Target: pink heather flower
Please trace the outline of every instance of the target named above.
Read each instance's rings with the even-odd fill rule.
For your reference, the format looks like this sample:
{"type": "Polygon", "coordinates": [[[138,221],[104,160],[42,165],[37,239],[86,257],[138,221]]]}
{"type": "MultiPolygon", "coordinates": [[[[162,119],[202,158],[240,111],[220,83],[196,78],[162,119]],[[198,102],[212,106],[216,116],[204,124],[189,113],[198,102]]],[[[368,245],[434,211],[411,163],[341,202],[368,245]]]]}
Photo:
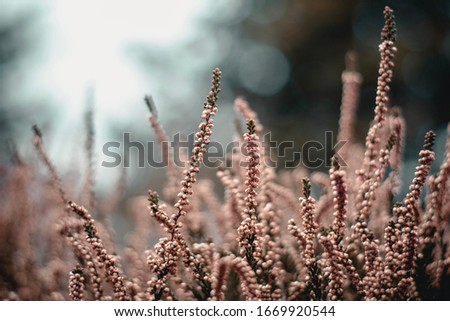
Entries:
{"type": "Polygon", "coordinates": [[[196,177],[200,170],[200,165],[203,161],[203,156],[206,152],[206,146],[209,144],[213,126],[213,117],[217,112],[218,109],[216,104],[220,90],[220,82],[221,72],[217,67],[213,72],[212,86],[204,104],[204,109],[201,116],[202,120],[199,126],[199,131],[195,134],[196,139],[190,160],[188,164],[188,169],[183,171],[184,178],[181,182],[181,189],[178,195],[178,200],[174,206],[178,209],[178,213],[174,214],[171,218],[176,222],[178,222],[179,217],[184,216],[190,203],[189,198],[193,192],[193,185],[197,179],[196,177]]]}

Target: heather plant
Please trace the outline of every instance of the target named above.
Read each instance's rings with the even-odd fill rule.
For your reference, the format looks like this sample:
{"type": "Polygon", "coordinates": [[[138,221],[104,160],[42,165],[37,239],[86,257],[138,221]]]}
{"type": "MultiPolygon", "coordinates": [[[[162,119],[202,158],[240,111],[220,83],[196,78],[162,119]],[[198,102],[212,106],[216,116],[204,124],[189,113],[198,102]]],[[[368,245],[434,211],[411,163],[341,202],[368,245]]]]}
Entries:
{"type": "Polygon", "coordinates": [[[42,182],[33,166],[15,154],[14,165],[8,173],[0,224],[0,298],[7,300],[364,300],[445,300],[450,296],[444,289],[450,284],[449,222],[450,198],[448,191],[450,168],[450,138],[447,142],[445,157],[437,173],[429,174],[435,158],[433,147],[436,135],[431,131],[426,133],[414,176],[407,193],[402,199],[400,188],[406,125],[399,108],[391,106],[389,95],[394,66],[396,31],[393,11],[387,6],[384,11],[385,23],[381,34],[379,75],[377,85],[374,118],[370,125],[364,147],[354,139],[353,130],[362,76],[357,70],[355,53],[348,54],[346,70],[342,73],[343,89],[338,139],[348,142],[332,159],[329,173],[310,173],[301,165],[293,170],[275,169],[268,161],[267,147],[260,141],[264,128],[255,112],[242,97],[235,100],[236,113],[245,120],[245,131],[240,121],[236,122],[237,139],[245,148],[240,152],[228,155],[227,165],[217,168],[218,181],[223,185],[223,196],[215,195],[212,180],[198,176],[213,133],[215,113],[220,112],[218,105],[221,71],[213,69],[211,88],[206,98],[192,153],[186,156],[186,167],[176,167],[152,97],[147,95],[145,102],[150,112],[150,124],[162,146],[167,168],[167,184],[148,191],[147,197],[133,199],[125,210],[134,227],[125,239],[124,246],[118,246],[108,213],[117,208],[123,192],[124,177],[120,177],[115,194],[103,201],[98,200],[94,191],[94,133],[91,111],[86,119],[87,178],[80,196],[73,181],[63,181],[46,152],[42,132],[34,126],[34,144],[38,154],[51,176],[50,182],[42,182]],[[150,236],[159,236],[159,240],[149,248],[150,236]],[[163,190],[162,198],[156,190],[163,190]]]}

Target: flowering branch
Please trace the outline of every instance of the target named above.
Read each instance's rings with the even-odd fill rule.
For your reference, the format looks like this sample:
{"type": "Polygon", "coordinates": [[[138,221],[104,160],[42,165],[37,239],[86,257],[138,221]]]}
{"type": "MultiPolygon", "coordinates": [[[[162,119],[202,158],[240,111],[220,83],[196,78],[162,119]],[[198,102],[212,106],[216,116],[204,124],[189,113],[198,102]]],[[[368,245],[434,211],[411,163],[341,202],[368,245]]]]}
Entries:
{"type": "Polygon", "coordinates": [[[390,89],[389,85],[392,80],[394,63],[393,62],[394,56],[397,50],[394,44],[396,40],[396,29],[393,11],[390,7],[385,7],[384,12],[385,23],[381,35],[382,42],[379,48],[381,59],[379,69],[379,75],[377,85],[376,101],[374,121],[368,132],[366,139],[366,149],[364,157],[364,169],[361,173],[366,179],[370,178],[376,167],[376,161],[380,140],[380,133],[385,124],[386,114],[389,101],[389,93],[390,89]]]}
{"type": "Polygon", "coordinates": [[[57,188],[60,197],[63,203],[66,204],[68,203],[68,199],[64,190],[62,186],[62,182],[59,176],[55,167],[48,156],[43,146],[42,133],[38,126],[35,124],[32,128],[34,132],[34,144],[37,151],[41,159],[50,172],[54,186],[57,188]]]}
{"type": "Polygon", "coordinates": [[[130,299],[124,284],[125,279],[122,271],[117,266],[115,258],[108,254],[98,233],[96,225],[94,220],[87,210],[83,207],[69,200],[69,209],[79,216],[84,222],[84,229],[87,235],[87,240],[90,244],[92,249],[96,254],[99,260],[100,266],[105,268],[105,273],[106,279],[113,287],[115,298],[122,301],[129,301],[130,299]]]}
{"type": "Polygon", "coordinates": [[[194,144],[193,153],[189,161],[189,166],[187,170],[183,171],[184,178],[181,182],[181,190],[178,195],[178,199],[174,206],[178,209],[178,212],[171,217],[176,224],[179,218],[185,215],[188,207],[190,203],[189,198],[192,193],[192,189],[193,185],[196,181],[196,176],[200,169],[200,165],[203,161],[203,156],[206,151],[206,147],[209,143],[212,132],[212,128],[214,127],[212,118],[218,110],[216,104],[220,90],[220,82],[221,74],[220,70],[217,68],[213,70],[213,77],[211,90],[204,104],[204,110],[202,114],[202,121],[199,127],[200,130],[195,134],[196,140],[194,144]]]}
{"type": "MultiPolygon", "coordinates": [[[[173,155],[172,151],[169,147],[169,140],[167,135],[159,122],[158,113],[152,96],[150,95],[144,97],[144,101],[149,109],[150,113],[149,121],[155,133],[157,139],[161,145],[162,149],[162,157],[163,163],[167,168],[168,182],[165,189],[165,194],[167,198],[172,198],[176,194],[177,184],[178,171],[175,167],[173,161],[173,155]]],[[[176,201],[174,197],[174,202],[176,201]]]]}
{"type": "Polygon", "coordinates": [[[258,140],[259,139],[255,132],[255,122],[252,120],[247,120],[247,126],[248,132],[244,134],[244,140],[246,144],[247,158],[246,176],[245,185],[246,186],[244,203],[245,202],[241,225],[238,229],[239,241],[241,255],[245,258],[254,271],[258,271],[261,262],[261,249],[258,237],[259,233],[257,223],[258,219],[257,214],[257,203],[256,199],[257,195],[257,188],[259,184],[259,178],[260,172],[259,168],[260,160],[258,140]]]}

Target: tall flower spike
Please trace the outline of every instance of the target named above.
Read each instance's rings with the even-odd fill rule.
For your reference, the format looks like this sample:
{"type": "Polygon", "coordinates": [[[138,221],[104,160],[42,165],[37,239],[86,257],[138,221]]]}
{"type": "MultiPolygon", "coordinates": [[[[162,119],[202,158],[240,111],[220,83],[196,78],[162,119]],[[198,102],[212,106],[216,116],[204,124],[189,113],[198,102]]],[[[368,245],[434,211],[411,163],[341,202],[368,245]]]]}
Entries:
{"type": "Polygon", "coordinates": [[[341,150],[341,155],[344,160],[347,160],[348,152],[348,146],[353,140],[353,130],[355,119],[357,106],[359,98],[360,87],[362,82],[362,77],[360,73],[356,71],[357,59],[356,53],[352,52],[348,52],[346,55],[346,68],[342,74],[342,95],[340,119],[339,122],[338,141],[347,142],[341,150]]]}
{"type": "Polygon", "coordinates": [[[206,146],[209,144],[213,126],[213,121],[212,117],[216,114],[218,109],[216,104],[220,90],[220,85],[221,71],[217,68],[213,70],[213,76],[211,90],[208,95],[204,104],[204,110],[202,114],[202,121],[199,127],[199,131],[195,134],[196,139],[192,153],[192,155],[188,163],[189,167],[183,171],[184,178],[181,182],[181,190],[178,195],[178,199],[174,206],[179,210],[172,218],[176,224],[179,218],[185,215],[190,202],[189,198],[193,191],[192,187],[196,180],[197,173],[200,171],[200,165],[203,161],[203,156],[206,152],[206,146]]]}
{"type": "Polygon", "coordinates": [[[154,101],[152,95],[146,95],[144,98],[144,102],[145,102],[150,112],[149,122],[155,133],[156,138],[161,145],[162,151],[162,161],[164,165],[167,168],[168,182],[164,191],[166,198],[174,202],[176,201],[176,197],[178,186],[178,176],[179,172],[175,166],[172,151],[169,147],[169,139],[166,133],[159,122],[157,109],[154,101]]]}
{"type": "Polygon", "coordinates": [[[88,200],[88,207],[91,211],[95,210],[95,198],[94,179],[95,175],[94,164],[94,149],[95,141],[94,118],[94,111],[92,106],[89,106],[85,116],[86,136],[85,143],[85,147],[87,162],[87,175],[85,184],[83,189],[87,192],[88,200]]]}
{"type": "MultiPolygon", "coordinates": [[[[260,138],[263,130],[263,127],[260,121],[256,112],[251,108],[246,100],[242,97],[238,97],[235,101],[235,110],[244,117],[247,122],[250,118],[253,122],[254,130],[253,128],[254,133],[260,138]]],[[[261,145],[261,148],[259,152],[261,161],[260,169],[261,173],[260,177],[262,181],[261,190],[260,196],[264,198],[265,192],[266,187],[264,183],[267,181],[270,181],[270,176],[273,176],[273,168],[265,165],[270,164],[270,159],[266,151],[266,145],[261,145]]],[[[262,204],[263,202],[261,199],[260,201],[262,204]]]]}
{"type": "Polygon", "coordinates": [[[115,298],[122,301],[128,301],[130,300],[125,283],[125,279],[122,271],[118,267],[115,258],[107,253],[107,252],[100,237],[94,220],[87,210],[83,207],[76,204],[70,201],[68,207],[84,221],[84,229],[87,235],[87,239],[90,244],[92,249],[96,254],[100,263],[101,263],[105,270],[105,275],[108,282],[110,282],[113,287],[115,298]]]}
{"type": "MultiPolygon", "coordinates": [[[[437,239],[438,235],[441,235],[447,224],[445,218],[447,211],[443,209],[445,201],[445,197],[448,190],[449,179],[450,175],[450,150],[447,149],[443,162],[437,175],[430,178],[430,190],[428,195],[426,213],[424,218],[420,226],[419,234],[421,238],[421,244],[422,250],[427,246],[432,245],[437,239]]],[[[450,132],[449,130],[447,140],[447,148],[450,147],[450,132]]]]}
{"type": "Polygon", "coordinates": [[[407,209],[411,213],[413,213],[414,209],[415,202],[419,199],[421,193],[421,189],[425,183],[426,177],[427,177],[432,163],[435,159],[435,154],[432,149],[435,141],[436,136],[433,131],[428,131],[425,136],[423,148],[419,153],[419,165],[416,169],[415,176],[412,183],[409,188],[410,192],[406,196],[404,203],[407,209]]]}
{"type": "Polygon", "coordinates": [[[370,178],[377,165],[376,162],[380,143],[381,131],[385,124],[386,113],[388,109],[389,97],[389,93],[390,89],[389,85],[392,80],[393,74],[392,68],[394,67],[394,56],[397,50],[394,44],[396,37],[396,30],[394,20],[393,10],[388,7],[386,7],[384,11],[385,22],[381,36],[382,42],[379,48],[381,58],[379,68],[379,75],[377,83],[376,101],[374,121],[368,132],[366,139],[366,149],[364,157],[364,174],[366,175],[366,179],[370,178]]]}
{"type": "Polygon", "coordinates": [[[428,175],[431,165],[435,158],[435,154],[432,150],[436,136],[433,131],[428,131],[425,136],[423,148],[419,153],[419,164],[416,168],[415,176],[407,194],[403,202],[404,205],[400,208],[402,212],[401,214],[404,236],[402,244],[403,248],[403,255],[401,264],[401,268],[398,272],[401,278],[398,284],[398,292],[400,296],[409,299],[417,299],[417,294],[415,281],[411,274],[415,273],[418,247],[418,228],[419,218],[417,214],[417,202],[420,197],[422,188],[428,175]]]}
{"type": "Polygon", "coordinates": [[[303,180],[303,197],[300,198],[300,215],[304,231],[301,231],[296,225],[293,219],[289,220],[288,225],[289,232],[297,239],[297,241],[304,249],[302,253],[304,263],[308,271],[308,276],[307,287],[311,300],[319,300],[321,296],[321,279],[319,266],[318,266],[314,251],[314,241],[316,237],[318,229],[318,225],[315,219],[316,208],[315,199],[311,195],[311,182],[306,176],[303,180]]]}
{"type": "Polygon", "coordinates": [[[247,123],[248,132],[244,134],[244,139],[246,143],[247,155],[247,168],[245,186],[246,184],[246,193],[245,204],[246,208],[244,212],[248,217],[252,219],[256,219],[257,204],[256,199],[257,194],[256,190],[259,184],[259,176],[260,172],[259,168],[260,160],[258,140],[259,140],[258,136],[255,133],[255,124],[253,120],[249,120],[247,123]]]}
{"type": "Polygon", "coordinates": [[[385,114],[387,110],[387,106],[389,99],[388,94],[390,90],[389,84],[392,80],[394,63],[393,64],[394,55],[397,50],[393,43],[396,41],[396,31],[394,19],[393,10],[388,7],[386,7],[384,11],[385,23],[381,35],[382,43],[379,48],[381,57],[379,74],[377,88],[377,92],[375,114],[375,121],[380,124],[385,118],[385,114]]]}
{"type": "Polygon", "coordinates": [[[248,132],[244,134],[244,140],[246,144],[247,157],[246,162],[245,197],[244,202],[245,202],[241,225],[238,229],[239,241],[241,255],[247,260],[252,269],[256,272],[260,263],[261,253],[261,249],[258,241],[257,212],[258,208],[257,199],[257,189],[259,185],[260,168],[259,170],[260,163],[259,144],[258,145],[259,138],[255,132],[255,122],[252,120],[247,120],[247,126],[248,132]]]}
{"type": "Polygon", "coordinates": [[[67,194],[63,188],[61,179],[58,174],[56,169],[52,162],[48,156],[43,146],[42,135],[41,131],[36,124],[32,128],[34,132],[34,144],[37,151],[41,159],[45,165],[48,169],[52,177],[53,185],[57,188],[60,197],[64,204],[67,204],[68,202],[67,194]]]}
{"type": "MultiPolygon", "coordinates": [[[[181,257],[186,268],[190,270],[205,296],[205,298],[210,295],[211,287],[211,279],[209,273],[190,249],[184,237],[181,233],[181,224],[178,219],[186,214],[191,203],[189,198],[193,193],[193,186],[196,181],[207,145],[209,144],[213,126],[213,121],[212,117],[216,114],[218,108],[216,104],[220,90],[220,81],[221,71],[217,68],[213,70],[212,85],[203,107],[202,121],[196,134],[196,139],[191,157],[188,163],[189,168],[183,171],[184,178],[181,182],[181,189],[177,196],[177,200],[174,206],[178,211],[172,214],[169,220],[160,215],[157,208],[155,195],[150,194],[151,210],[154,216],[159,218],[170,234],[170,238],[160,240],[155,248],[156,252],[156,256],[149,256],[148,263],[157,275],[157,277],[152,279],[151,293],[160,298],[168,288],[165,283],[165,279],[176,273],[177,267],[177,261],[181,257]],[[160,271],[159,262],[164,261],[168,254],[171,258],[170,268],[165,268],[160,271]]],[[[153,109],[151,102],[148,102],[149,108],[153,109]]]]}

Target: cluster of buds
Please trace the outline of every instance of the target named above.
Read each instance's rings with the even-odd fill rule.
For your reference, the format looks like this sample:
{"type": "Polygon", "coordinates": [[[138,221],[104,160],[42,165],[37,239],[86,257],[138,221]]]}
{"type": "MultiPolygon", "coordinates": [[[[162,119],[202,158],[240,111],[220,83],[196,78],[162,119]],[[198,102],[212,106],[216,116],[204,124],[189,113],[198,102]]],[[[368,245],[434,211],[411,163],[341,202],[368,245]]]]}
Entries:
{"type": "Polygon", "coordinates": [[[83,220],[85,233],[87,234],[87,240],[98,259],[99,263],[99,267],[103,267],[105,271],[106,280],[112,284],[115,298],[122,301],[126,301],[130,300],[124,281],[124,277],[122,271],[118,268],[115,257],[108,254],[99,235],[94,219],[84,207],[80,206],[69,200],[69,209],[79,216],[83,220]]]}
{"type": "Polygon", "coordinates": [[[97,269],[97,265],[96,258],[93,257],[85,241],[81,239],[81,232],[79,229],[79,220],[74,219],[73,222],[70,220],[65,221],[63,225],[60,230],[61,235],[65,236],[68,243],[72,246],[74,253],[79,260],[79,261],[84,262],[84,267],[87,271],[88,279],[92,285],[92,293],[95,300],[102,300],[103,296],[103,292],[102,281],[97,269]]]}
{"type": "Polygon", "coordinates": [[[173,225],[174,225],[169,216],[162,210],[160,205],[159,204],[159,195],[154,191],[150,190],[148,191],[149,209],[150,215],[167,231],[171,231],[169,230],[173,229],[173,225]]]}
{"type": "Polygon", "coordinates": [[[167,238],[163,238],[154,246],[154,254],[148,256],[147,263],[155,276],[151,278],[148,284],[148,292],[152,295],[154,300],[160,300],[165,292],[166,294],[168,290],[167,281],[170,275],[175,275],[177,271],[177,267],[179,255],[179,247],[177,243],[167,238]]]}
{"type": "Polygon", "coordinates": [[[69,294],[70,298],[74,301],[82,301],[84,297],[84,282],[85,280],[83,276],[83,271],[81,267],[82,266],[77,266],[70,272],[69,283],[69,294]]]}

